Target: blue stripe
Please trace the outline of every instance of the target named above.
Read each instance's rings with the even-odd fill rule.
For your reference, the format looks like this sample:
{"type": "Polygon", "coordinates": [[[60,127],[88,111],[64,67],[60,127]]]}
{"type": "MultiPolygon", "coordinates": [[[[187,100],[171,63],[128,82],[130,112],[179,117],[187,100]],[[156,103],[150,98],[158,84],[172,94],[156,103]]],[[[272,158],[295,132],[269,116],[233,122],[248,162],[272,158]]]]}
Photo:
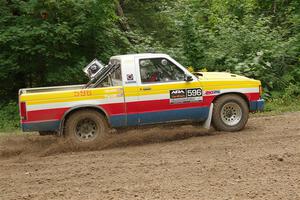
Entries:
{"type": "Polygon", "coordinates": [[[264,109],[264,107],[265,101],[262,99],[255,101],[250,101],[249,106],[250,111],[252,112],[259,111],[263,111],[264,109]]]}
{"type": "Polygon", "coordinates": [[[117,115],[110,117],[110,123],[112,127],[133,126],[147,124],[151,124],[181,120],[203,121],[205,121],[208,116],[209,111],[209,107],[200,107],[198,108],[192,108],[184,109],[172,110],[155,112],[151,112],[135,114],[131,114],[127,115],[127,123],[123,120],[125,115],[117,115]]]}
{"type": "Polygon", "coordinates": [[[59,130],[60,122],[60,120],[58,120],[56,121],[39,122],[27,123],[25,123],[21,124],[22,128],[22,131],[26,132],[35,131],[55,131],[59,130]]]}
{"type": "Polygon", "coordinates": [[[127,115],[127,126],[135,126],[139,124],[139,114],[131,114],[127,115]]]}
{"type": "MultiPolygon", "coordinates": [[[[147,124],[151,124],[167,122],[179,120],[203,121],[208,117],[209,107],[201,107],[197,108],[193,108],[173,110],[154,112],[140,113],[136,114],[122,115],[116,115],[109,117],[109,121],[112,127],[117,127],[134,126],[147,124]]],[[[38,122],[28,123],[22,123],[22,129],[24,132],[37,131],[55,131],[59,130],[60,124],[60,120],[55,121],[38,122]]]]}
{"type": "Polygon", "coordinates": [[[126,126],[126,115],[113,115],[115,116],[111,116],[109,119],[109,124],[113,127],[122,127],[126,126]]]}

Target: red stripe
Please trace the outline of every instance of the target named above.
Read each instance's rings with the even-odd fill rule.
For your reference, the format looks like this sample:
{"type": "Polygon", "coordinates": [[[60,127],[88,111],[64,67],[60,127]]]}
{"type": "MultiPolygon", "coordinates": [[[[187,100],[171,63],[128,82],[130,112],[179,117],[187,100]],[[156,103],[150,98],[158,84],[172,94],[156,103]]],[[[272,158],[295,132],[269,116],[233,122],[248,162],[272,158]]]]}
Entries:
{"type": "MultiPolygon", "coordinates": [[[[35,111],[28,111],[27,116],[28,116],[27,121],[36,121],[51,120],[60,120],[65,112],[70,108],[56,108],[54,109],[37,110],[35,111]]],[[[27,122],[26,121],[22,121],[25,122],[27,122]]]]}
{"type": "MultiPolygon", "coordinates": [[[[147,112],[154,111],[161,111],[179,109],[188,108],[205,107],[209,106],[215,97],[216,96],[204,96],[203,101],[199,102],[190,103],[174,104],[170,104],[169,99],[156,100],[146,101],[131,102],[125,103],[120,103],[106,104],[100,105],[110,117],[112,115],[127,114],[125,113],[131,114],[147,112]],[[126,104],[126,109],[124,108],[126,104]]],[[[56,120],[61,120],[65,112],[71,108],[60,108],[30,111],[27,112],[27,120],[22,120],[23,123],[33,121],[56,120]]],[[[248,100],[251,101],[258,100],[260,97],[259,93],[246,93],[248,100]]]]}
{"type": "MultiPolygon", "coordinates": [[[[64,113],[70,109],[71,108],[67,107],[65,108],[60,108],[48,109],[32,111],[28,111],[27,114],[27,120],[22,120],[22,122],[35,121],[54,120],[61,120],[62,116],[63,118],[64,113]]],[[[106,111],[108,115],[124,114],[125,112],[125,107],[124,103],[116,103],[112,104],[106,104],[100,106],[106,111]]]]}
{"type": "Polygon", "coordinates": [[[170,100],[168,99],[158,100],[144,101],[132,102],[126,103],[127,111],[128,114],[140,113],[154,111],[162,111],[187,108],[205,107],[209,106],[213,98],[213,96],[206,96],[208,97],[204,97],[204,101],[189,103],[170,104],[170,100]]]}
{"type": "Polygon", "coordinates": [[[260,98],[260,93],[245,93],[245,94],[247,97],[249,101],[253,101],[261,99],[260,98]]]}
{"type": "Polygon", "coordinates": [[[97,105],[103,108],[108,115],[111,115],[122,114],[126,113],[125,108],[125,104],[123,103],[112,103],[114,104],[109,104],[97,105]]]}

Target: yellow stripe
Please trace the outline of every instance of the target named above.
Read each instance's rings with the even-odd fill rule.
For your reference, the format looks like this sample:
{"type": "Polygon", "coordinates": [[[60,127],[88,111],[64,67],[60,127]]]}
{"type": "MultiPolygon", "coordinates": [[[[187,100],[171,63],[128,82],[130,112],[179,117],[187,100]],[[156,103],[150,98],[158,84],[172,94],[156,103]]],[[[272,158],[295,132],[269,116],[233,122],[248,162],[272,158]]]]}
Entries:
{"type": "Polygon", "coordinates": [[[86,97],[79,97],[59,98],[53,99],[39,100],[35,100],[27,101],[26,104],[28,105],[45,104],[52,103],[69,102],[80,101],[89,100],[100,99],[104,99],[104,96],[102,95],[92,95],[94,96],[86,97]]]}
{"type": "MultiPolygon", "coordinates": [[[[250,81],[240,80],[220,81],[216,81],[202,80],[199,82],[192,82],[176,83],[143,85],[139,86],[125,86],[124,91],[126,96],[151,95],[158,94],[162,94],[166,93],[170,90],[174,89],[193,88],[200,87],[204,90],[217,90],[226,89],[247,88],[251,88],[258,87],[261,81],[256,81],[252,80],[250,81]],[[149,86],[152,90],[144,90],[142,89],[149,86]]],[[[67,102],[100,99],[122,96],[123,94],[123,86],[116,86],[118,87],[97,88],[78,90],[61,91],[53,92],[49,92],[22,94],[20,97],[20,101],[26,101],[28,105],[44,104],[51,103],[67,102]]]]}
{"type": "Polygon", "coordinates": [[[247,88],[253,88],[258,87],[260,83],[258,82],[254,82],[236,81],[227,82],[223,81],[203,81],[203,90],[213,90],[230,89],[247,88]]]}
{"type": "Polygon", "coordinates": [[[123,91],[122,87],[109,87],[105,88],[97,88],[81,90],[60,91],[56,92],[49,92],[26,94],[22,94],[20,98],[20,101],[25,101],[29,105],[42,104],[51,103],[66,102],[79,101],[86,100],[101,99],[111,97],[116,97],[122,95],[123,95],[123,91]],[[83,91],[83,93],[79,92],[83,91]]]}
{"type": "Polygon", "coordinates": [[[124,89],[126,96],[149,95],[160,94],[163,94],[170,90],[175,89],[193,88],[197,87],[201,87],[201,83],[199,82],[183,82],[185,83],[180,83],[162,84],[146,84],[139,86],[124,87],[124,89]],[[143,88],[151,88],[151,90],[143,90],[143,88]]]}

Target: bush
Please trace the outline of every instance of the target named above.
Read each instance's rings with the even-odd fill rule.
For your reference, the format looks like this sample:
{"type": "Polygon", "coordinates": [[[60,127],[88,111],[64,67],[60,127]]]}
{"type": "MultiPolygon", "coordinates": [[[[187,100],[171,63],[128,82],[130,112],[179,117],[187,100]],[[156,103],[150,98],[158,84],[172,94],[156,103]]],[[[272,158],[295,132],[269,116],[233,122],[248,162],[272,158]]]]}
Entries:
{"type": "Polygon", "coordinates": [[[266,101],[266,103],[265,112],[278,113],[287,112],[291,112],[300,111],[300,87],[296,85],[292,84],[290,84],[285,90],[284,92],[274,91],[273,91],[269,93],[263,97],[266,101]]]}
{"type": "Polygon", "coordinates": [[[18,112],[18,104],[15,102],[11,102],[5,105],[1,105],[0,116],[0,131],[9,131],[18,129],[20,126],[20,120],[18,112]]]}

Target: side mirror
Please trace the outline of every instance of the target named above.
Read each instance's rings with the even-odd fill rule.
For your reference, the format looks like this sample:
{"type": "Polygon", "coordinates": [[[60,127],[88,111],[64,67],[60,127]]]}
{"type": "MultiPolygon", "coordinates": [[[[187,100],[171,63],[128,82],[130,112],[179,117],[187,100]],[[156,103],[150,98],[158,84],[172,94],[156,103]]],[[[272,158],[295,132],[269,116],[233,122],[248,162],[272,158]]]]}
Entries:
{"type": "Polygon", "coordinates": [[[184,80],[184,81],[188,82],[193,81],[193,77],[190,75],[185,75],[184,80]]]}

